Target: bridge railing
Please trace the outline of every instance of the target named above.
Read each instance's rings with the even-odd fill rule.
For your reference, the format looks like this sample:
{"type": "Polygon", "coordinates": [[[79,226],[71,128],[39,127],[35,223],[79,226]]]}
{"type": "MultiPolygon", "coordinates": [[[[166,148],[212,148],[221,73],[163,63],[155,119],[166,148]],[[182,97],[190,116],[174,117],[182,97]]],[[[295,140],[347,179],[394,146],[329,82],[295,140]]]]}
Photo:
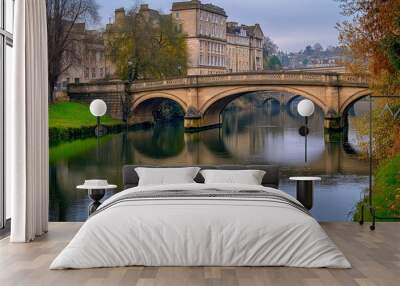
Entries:
{"type": "Polygon", "coordinates": [[[188,86],[192,86],[212,84],[233,84],[267,82],[298,83],[333,84],[345,84],[368,85],[368,78],[365,76],[361,76],[349,74],[339,74],[327,73],[321,74],[317,73],[281,72],[275,73],[265,73],[243,74],[225,74],[215,75],[193,76],[182,78],[169,79],[156,81],[149,81],[137,82],[131,86],[131,90],[142,90],[158,88],[170,88],[188,86]]]}

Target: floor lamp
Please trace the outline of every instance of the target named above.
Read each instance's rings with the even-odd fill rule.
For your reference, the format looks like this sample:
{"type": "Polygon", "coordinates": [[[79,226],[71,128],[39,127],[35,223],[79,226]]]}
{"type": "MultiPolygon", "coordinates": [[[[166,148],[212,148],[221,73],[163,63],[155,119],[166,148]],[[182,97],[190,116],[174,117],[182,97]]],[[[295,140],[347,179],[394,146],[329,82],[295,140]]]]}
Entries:
{"type": "Polygon", "coordinates": [[[91,102],[90,107],[90,111],[92,115],[96,117],[97,127],[96,125],[95,133],[97,137],[105,135],[107,131],[105,127],[101,125],[100,118],[106,114],[107,110],[107,106],[105,102],[100,99],[96,99],[91,102]]]}
{"type": "Polygon", "coordinates": [[[97,161],[99,161],[99,140],[100,136],[102,136],[106,134],[107,130],[104,126],[101,125],[101,117],[105,115],[107,111],[107,106],[105,102],[100,99],[96,99],[91,102],[91,103],[89,108],[92,115],[96,117],[96,123],[95,134],[97,138],[96,155],[97,161]]]}
{"type": "Polygon", "coordinates": [[[311,100],[305,99],[301,101],[300,101],[297,107],[297,110],[300,115],[305,118],[305,126],[300,127],[299,131],[300,135],[305,137],[305,161],[306,163],[308,159],[307,156],[307,137],[309,133],[308,122],[308,118],[314,114],[315,108],[314,104],[311,100]]]}

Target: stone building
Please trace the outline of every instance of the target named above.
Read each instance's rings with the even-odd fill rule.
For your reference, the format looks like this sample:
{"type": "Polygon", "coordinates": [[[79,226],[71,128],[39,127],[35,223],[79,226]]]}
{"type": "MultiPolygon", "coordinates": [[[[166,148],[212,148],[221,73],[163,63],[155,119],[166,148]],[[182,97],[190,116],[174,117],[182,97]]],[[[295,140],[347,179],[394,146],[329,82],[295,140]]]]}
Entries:
{"type": "Polygon", "coordinates": [[[252,26],[243,26],[246,31],[249,38],[250,45],[249,50],[250,71],[259,71],[263,70],[263,47],[264,35],[262,30],[259,24],[256,24],[252,26]]]}
{"type": "MultiPolygon", "coordinates": [[[[114,10],[114,20],[113,22],[106,25],[106,31],[112,30],[119,26],[120,27],[124,25],[126,20],[130,17],[129,15],[124,8],[119,8],[114,10]]],[[[138,14],[142,17],[147,21],[148,21],[153,18],[153,21],[157,21],[157,20],[160,15],[160,14],[157,10],[151,9],[149,8],[148,4],[141,4],[139,7],[138,14]]],[[[158,25],[160,23],[154,22],[155,25],[158,25]]]]}
{"type": "Polygon", "coordinates": [[[234,22],[227,22],[228,16],[223,8],[210,4],[204,4],[197,0],[178,2],[173,3],[171,11],[174,18],[183,31],[186,35],[189,57],[188,68],[188,75],[217,74],[217,73],[259,71],[263,69],[263,57],[262,48],[264,35],[259,25],[250,26],[240,25],[234,22]]]}
{"type": "Polygon", "coordinates": [[[250,41],[246,31],[243,26],[239,26],[237,22],[227,22],[227,52],[226,67],[228,72],[245,72],[250,70],[250,41]]]}
{"type": "Polygon", "coordinates": [[[55,89],[57,91],[64,91],[69,83],[84,83],[109,78],[114,74],[114,69],[113,64],[109,61],[105,55],[105,46],[102,32],[86,29],[85,23],[76,23],[72,29],[70,38],[71,44],[70,50],[74,51],[73,53],[67,51],[63,56],[64,73],[60,76],[55,89]]]}
{"type": "Polygon", "coordinates": [[[188,75],[214,74],[226,72],[226,22],[227,16],[223,8],[210,4],[203,4],[199,1],[193,0],[194,1],[178,2],[173,3],[171,11],[174,19],[182,30],[186,35],[187,46],[189,58],[188,61],[188,75]]]}

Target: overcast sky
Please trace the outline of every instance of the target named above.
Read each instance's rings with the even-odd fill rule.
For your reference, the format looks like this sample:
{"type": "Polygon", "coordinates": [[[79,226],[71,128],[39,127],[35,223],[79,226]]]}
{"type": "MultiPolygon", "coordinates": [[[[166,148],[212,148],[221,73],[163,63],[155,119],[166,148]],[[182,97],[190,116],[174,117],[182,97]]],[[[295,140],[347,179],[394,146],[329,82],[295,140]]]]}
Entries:
{"type": "MultiPolygon", "coordinates": [[[[268,36],[278,45],[281,50],[288,51],[298,51],[302,49],[307,45],[311,45],[317,42],[321,43],[324,48],[330,45],[338,45],[338,33],[335,27],[336,23],[344,19],[340,14],[338,3],[333,0],[203,0],[202,3],[211,3],[223,7],[227,13],[229,21],[236,21],[245,24],[250,24],[259,23],[262,27],[264,34],[268,36]]],[[[124,7],[130,7],[139,1],[133,0],[96,0],[100,7],[100,14],[103,24],[107,23],[112,16],[115,8],[124,7]]],[[[151,8],[167,13],[170,9],[173,1],[167,0],[143,0],[139,3],[145,3],[149,4],[151,8]]]]}

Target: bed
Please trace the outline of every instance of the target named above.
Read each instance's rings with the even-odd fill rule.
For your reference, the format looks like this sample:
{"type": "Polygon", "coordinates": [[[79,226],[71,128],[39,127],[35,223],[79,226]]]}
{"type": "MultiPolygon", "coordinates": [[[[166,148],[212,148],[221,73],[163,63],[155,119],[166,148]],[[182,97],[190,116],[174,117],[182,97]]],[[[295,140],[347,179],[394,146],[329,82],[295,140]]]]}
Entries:
{"type": "Polygon", "coordinates": [[[67,269],[103,267],[139,266],[282,266],[316,268],[322,267],[337,268],[351,268],[350,263],[327,235],[318,223],[298,201],[278,189],[279,179],[279,170],[276,166],[261,165],[239,166],[197,166],[202,169],[265,170],[260,185],[204,183],[204,179],[200,173],[195,177],[195,183],[142,186],[138,186],[139,178],[135,164],[123,167],[124,191],[120,192],[103,202],[99,208],[84,224],[72,240],[50,265],[50,269],[67,269]]]}

